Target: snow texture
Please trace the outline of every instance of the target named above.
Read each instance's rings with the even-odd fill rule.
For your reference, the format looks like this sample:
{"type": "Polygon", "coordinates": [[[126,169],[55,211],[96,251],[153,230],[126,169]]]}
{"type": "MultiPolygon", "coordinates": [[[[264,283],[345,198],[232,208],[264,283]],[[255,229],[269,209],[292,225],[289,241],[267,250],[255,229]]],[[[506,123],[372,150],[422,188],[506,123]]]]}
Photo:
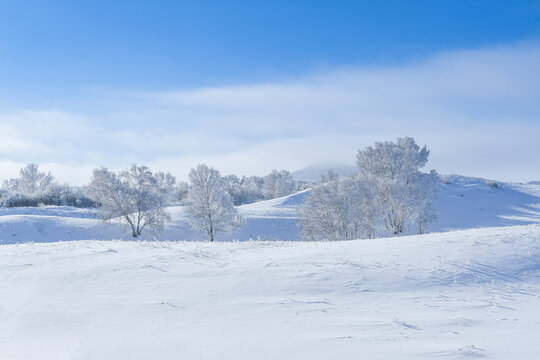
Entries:
{"type": "MultiPolygon", "coordinates": [[[[79,359],[358,359],[486,358],[497,359],[537,359],[540,327],[540,225],[480,229],[394,238],[328,242],[271,242],[257,241],[216,243],[202,242],[90,241],[0,245],[0,359],[79,359]]],[[[81,228],[88,219],[80,216],[81,228]]]]}

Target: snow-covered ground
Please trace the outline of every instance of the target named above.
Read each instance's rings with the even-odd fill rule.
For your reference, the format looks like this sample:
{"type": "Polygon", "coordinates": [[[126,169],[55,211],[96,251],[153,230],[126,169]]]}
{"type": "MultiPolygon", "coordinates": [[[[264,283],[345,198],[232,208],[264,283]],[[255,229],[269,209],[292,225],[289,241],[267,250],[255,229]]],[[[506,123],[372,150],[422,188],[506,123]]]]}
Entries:
{"type": "Polygon", "coordinates": [[[429,228],[433,231],[443,231],[483,227],[516,225],[540,222],[540,185],[528,184],[517,184],[497,182],[498,187],[494,188],[487,185],[485,179],[456,176],[452,176],[447,179],[451,182],[443,187],[435,204],[438,214],[438,220],[429,228]]]}
{"type": "MultiPolygon", "coordinates": [[[[308,191],[281,198],[238,207],[247,222],[245,227],[228,235],[221,235],[216,243],[191,241],[205,238],[187,228],[182,207],[169,207],[172,221],[158,239],[170,241],[118,241],[132,239],[125,225],[97,220],[95,210],[58,207],[0,209],[0,359],[258,359],[459,358],[538,359],[540,325],[540,185],[499,183],[499,187],[489,187],[484,179],[449,177],[436,203],[439,218],[429,230],[442,232],[419,236],[340,242],[299,242],[296,213],[308,191]],[[273,241],[244,241],[252,238],[273,241]]],[[[155,240],[147,233],[146,240],[155,240]]]]}
{"type": "Polygon", "coordinates": [[[326,243],[314,242],[154,242],[88,241],[6,245],[0,247],[0,359],[132,359],[398,359],[445,358],[537,359],[540,348],[540,225],[477,229],[406,237],[326,243]]]}
{"type": "MultiPolygon", "coordinates": [[[[482,179],[455,176],[449,178],[450,183],[443,186],[436,204],[439,219],[429,227],[429,231],[448,231],[452,230],[484,227],[520,225],[540,222],[540,185],[526,184],[511,184],[499,183],[499,188],[492,188],[482,179]]],[[[38,242],[85,240],[132,239],[127,225],[104,223],[97,218],[94,210],[65,207],[45,207],[43,208],[22,208],[10,209],[0,208],[0,244],[6,244],[31,241],[38,242]]],[[[217,240],[222,241],[255,239],[292,241],[300,239],[300,229],[297,225],[296,212],[308,192],[304,192],[281,198],[240,206],[239,211],[247,219],[246,226],[230,234],[218,234],[217,240]]],[[[186,225],[183,207],[169,207],[172,220],[158,238],[164,240],[205,240],[204,234],[195,233],[186,225]]],[[[145,233],[143,238],[154,239],[151,234],[145,233]]]]}

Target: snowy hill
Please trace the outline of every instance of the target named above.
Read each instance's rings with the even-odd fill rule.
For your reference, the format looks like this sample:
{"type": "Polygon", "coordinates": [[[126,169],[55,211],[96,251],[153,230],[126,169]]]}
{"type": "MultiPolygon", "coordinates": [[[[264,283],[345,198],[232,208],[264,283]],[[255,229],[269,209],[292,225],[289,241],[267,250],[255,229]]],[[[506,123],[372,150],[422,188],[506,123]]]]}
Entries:
{"type": "Polygon", "coordinates": [[[438,220],[429,228],[433,231],[445,231],[480,227],[505,226],[535,223],[540,222],[540,185],[528,184],[517,184],[497,182],[497,187],[489,186],[485,179],[459,176],[447,176],[449,184],[443,185],[442,190],[435,204],[438,214],[438,220]]]}
{"type": "Polygon", "coordinates": [[[236,242],[232,243],[91,241],[9,245],[0,246],[0,359],[79,360],[124,359],[360,359],[485,358],[502,359],[535,359],[538,355],[538,335],[540,331],[540,225],[479,229],[408,237],[340,242],[236,242]]]}
{"type": "MultiPolygon", "coordinates": [[[[438,220],[429,227],[429,231],[448,231],[452,230],[484,227],[520,225],[540,222],[540,185],[498,183],[498,187],[489,187],[484,179],[453,176],[448,177],[449,184],[444,185],[435,205],[438,212],[438,220]]],[[[98,219],[94,210],[55,206],[39,208],[16,208],[12,209],[0,208],[0,243],[6,244],[31,241],[40,242],[79,240],[101,240],[116,239],[133,240],[123,224],[104,223],[98,219]]],[[[296,211],[309,191],[305,191],[290,196],[239,206],[239,212],[247,219],[246,226],[230,234],[218,234],[217,240],[222,241],[258,239],[269,240],[300,240],[300,230],[297,224],[296,211]]],[[[166,240],[205,240],[204,236],[191,230],[185,222],[183,207],[169,207],[172,220],[158,239],[166,240]]],[[[151,240],[152,236],[147,233],[144,238],[151,240]]]]}

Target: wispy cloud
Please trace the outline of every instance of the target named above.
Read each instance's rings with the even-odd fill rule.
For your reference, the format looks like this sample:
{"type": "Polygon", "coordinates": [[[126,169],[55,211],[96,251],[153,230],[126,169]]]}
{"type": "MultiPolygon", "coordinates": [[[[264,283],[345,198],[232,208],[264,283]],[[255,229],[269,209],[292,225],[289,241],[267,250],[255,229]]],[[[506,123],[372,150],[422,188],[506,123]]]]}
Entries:
{"type": "MultiPolygon", "coordinates": [[[[79,114],[56,111],[24,111],[0,115],[0,156],[13,163],[41,162],[64,169],[75,166],[78,181],[89,175],[91,167],[102,164],[116,168],[126,166],[131,162],[145,162],[161,170],[170,170],[182,179],[196,162],[208,162],[224,171],[242,174],[264,173],[276,167],[294,169],[317,162],[353,162],[356,150],[373,142],[405,135],[412,136],[432,150],[429,167],[443,171],[518,181],[540,179],[540,168],[535,166],[540,150],[540,60],[540,43],[525,43],[514,45],[443,53],[412,63],[390,67],[350,68],[293,79],[284,82],[157,92],[113,91],[103,109],[79,114]]],[[[11,176],[12,171],[2,165],[1,177],[11,176]]],[[[66,181],[75,177],[64,171],[66,181]]]]}

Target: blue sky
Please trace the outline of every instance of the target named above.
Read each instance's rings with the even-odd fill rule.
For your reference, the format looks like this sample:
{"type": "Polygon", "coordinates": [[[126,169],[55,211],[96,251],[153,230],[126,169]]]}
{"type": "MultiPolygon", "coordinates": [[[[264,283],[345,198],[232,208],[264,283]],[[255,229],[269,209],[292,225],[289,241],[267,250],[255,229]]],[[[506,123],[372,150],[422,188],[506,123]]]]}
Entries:
{"type": "Polygon", "coordinates": [[[526,165],[538,147],[529,136],[537,135],[540,112],[533,97],[540,95],[535,80],[539,80],[540,1],[532,1],[226,1],[0,1],[0,116],[3,126],[0,136],[1,178],[14,175],[19,165],[30,161],[42,163],[67,181],[84,182],[93,166],[102,164],[118,169],[134,161],[168,169],[182,178],[197,161],[208,161],[225,172],[262,173],[274,167],[301,167],[317,161],[353,162],[355,150],[375,140],[385,140],[404,135],[413,136],[432,148],[432,165],[440,171],[517,180],[540,179],[540,172],[526,165]],[[441,146],[441,132],[460,134],[464,148],[496,155],[497,160],[469,157],[441,146]],[[521,165],[511,159],[516,157],[524,158],[521,165]],[[328,151],[318,151],[322,144],[328,151]]]}
{"type": "Polygon", "coordinates": [[[443,50],[458,49],[535,38],[540,35],[540,3],[535,1],[282,1],[33,1],[18,0],[0,2],[0,39],[3,80],[12,88],[23,92],[27,89],[62,89],[89,85],[136,88],[191,87],[271,80],[285,76],[303,74],[338,66],[377,65],[410,61],[443,50]]]}

